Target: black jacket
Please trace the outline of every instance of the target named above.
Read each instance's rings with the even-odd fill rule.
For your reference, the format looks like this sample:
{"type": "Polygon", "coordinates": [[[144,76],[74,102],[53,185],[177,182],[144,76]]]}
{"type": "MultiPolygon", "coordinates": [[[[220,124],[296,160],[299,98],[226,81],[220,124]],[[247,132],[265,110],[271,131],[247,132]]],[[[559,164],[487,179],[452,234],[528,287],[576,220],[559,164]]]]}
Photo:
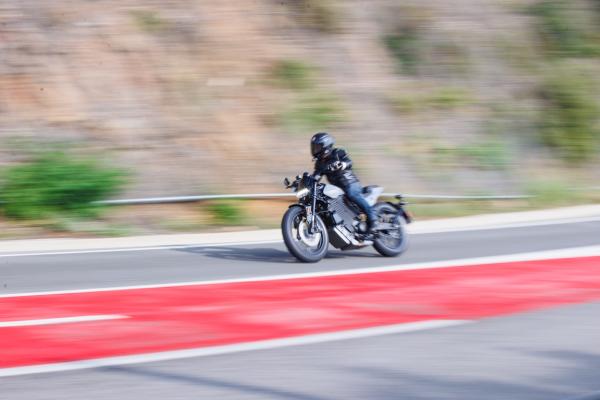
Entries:
{"type": "Polygon", "coordinates": [[[334,148],[326,158],[317,160],[315,163],[315,171],[321,175],[325,175],[331,184],[344,188],[353,183],[360,182],[352,170],[352,161],[344,149],[338,148],[334,148]],[[338,161],[344,162],[347,168],[334,171],[329,170],[330,165],[338,161]]]}

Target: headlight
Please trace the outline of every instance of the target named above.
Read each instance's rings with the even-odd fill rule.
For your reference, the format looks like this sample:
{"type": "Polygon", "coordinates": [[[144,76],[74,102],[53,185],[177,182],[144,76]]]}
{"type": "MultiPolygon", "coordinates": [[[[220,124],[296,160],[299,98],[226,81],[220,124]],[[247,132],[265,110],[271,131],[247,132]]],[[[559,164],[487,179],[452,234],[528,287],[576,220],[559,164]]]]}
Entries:
{"type": "Polygon", "coordinates": [[[310,193],[310,190],[308,188],[304,188],[302,189],[296,193],[296,197],[299,199],[300,199],[306,196],[310,193]]]}

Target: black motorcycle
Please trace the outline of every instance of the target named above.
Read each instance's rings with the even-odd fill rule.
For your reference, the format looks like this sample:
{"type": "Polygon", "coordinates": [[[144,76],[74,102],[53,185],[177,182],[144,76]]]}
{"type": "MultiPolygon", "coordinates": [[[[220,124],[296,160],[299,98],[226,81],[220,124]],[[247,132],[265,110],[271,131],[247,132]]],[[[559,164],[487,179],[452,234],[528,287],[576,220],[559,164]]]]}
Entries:
{"type": "Polygon", "coordinates": [[[396,196],[397,202],[376,202],[384,189],[377,186],[368,186],[363,188],[363,195],[369,204],[374,207],[379,218],[374,234],[370,238],[367,234],[367,225],[364,213],[346,197],[343,190],[334,185],[320,183],[321,176],[305,173],[297,176],[293,183],[286,177],[283,185],[295,191],[298,202],[290,206],[282,220],[282,231],[285,244],[290,253],[303,262],[318,262],[327,254],[329,242],[336,248],[343,250],[357,249],[372,245],[382,256],[393,257],[404,252],[408,245],[406,224],[411,222],[411,217],[404,208],[405,204],[400,196],[396,196]]]}

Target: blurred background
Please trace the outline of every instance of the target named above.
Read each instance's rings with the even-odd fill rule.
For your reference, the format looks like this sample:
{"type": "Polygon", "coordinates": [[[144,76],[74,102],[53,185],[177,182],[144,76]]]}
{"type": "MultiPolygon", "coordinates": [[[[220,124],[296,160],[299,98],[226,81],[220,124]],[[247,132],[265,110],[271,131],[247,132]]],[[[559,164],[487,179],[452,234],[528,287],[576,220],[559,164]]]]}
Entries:
{"type": "Polygon", "coordinates": [[[283,192],[282,179],[312,168],[308,141],[315,131],[328,131],[349,151],[363,184],[381,184],[390,192],[481,195],[534,194],[535,199],[513,202],[465,202],[414,206],[418,217],[447,216],[503,209],[540,207],[596,201],[599,172],[600,1],[594,0],[224,0],[78,0],[5,0],[0,3],[0,165],[1,235],[6,238],[64,233],[114,235],[218,228],[222,226],[276,226],[286,202],[232,201],[182,205],[122,207],[102,210],[88,203],[103,199],[221,193],[283,192]]]}

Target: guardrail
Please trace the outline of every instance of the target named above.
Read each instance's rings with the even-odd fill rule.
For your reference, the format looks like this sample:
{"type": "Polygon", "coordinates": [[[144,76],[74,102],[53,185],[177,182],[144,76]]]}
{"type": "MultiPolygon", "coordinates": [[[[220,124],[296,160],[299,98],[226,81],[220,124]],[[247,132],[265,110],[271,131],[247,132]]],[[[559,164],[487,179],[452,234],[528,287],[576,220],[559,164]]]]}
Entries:
{"type": "MultiPolygon", "coordinates": [[[[296,196],[292,193],[263,193],[261,194],[229,194],[207,195],[176,196],[170,197],[135,198],[131,199],[121,199],[107,200],[95,202],[95,204],[108,206],[129,205],[160,204],[185,203],[212,200],[235,199],[264,199],[293,198],[296,196]]],[[[401,194],[404,199],[417,199],[442,201],[447,200],[515,200],[532,198],[534,196],[524,195],[472,196],[449,195],[429,194],[411,194],[389,193],[383,193],[381,197],[394,197],[401,194]]]]}

